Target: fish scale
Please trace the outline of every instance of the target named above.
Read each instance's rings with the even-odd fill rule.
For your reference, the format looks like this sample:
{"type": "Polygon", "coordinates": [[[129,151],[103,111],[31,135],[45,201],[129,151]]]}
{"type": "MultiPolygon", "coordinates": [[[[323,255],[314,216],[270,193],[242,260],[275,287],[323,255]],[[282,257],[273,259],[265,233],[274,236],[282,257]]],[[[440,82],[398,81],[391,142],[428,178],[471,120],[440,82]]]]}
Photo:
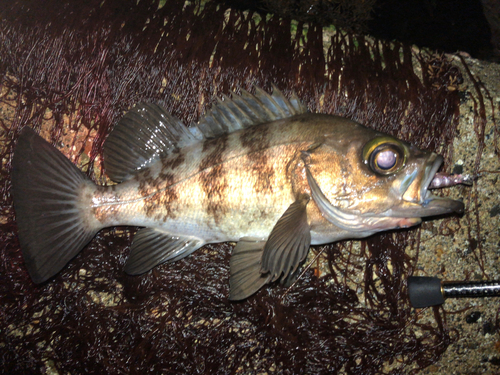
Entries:
{"type": "Polygon", "coordinates": [[[237,241],[230,260],[230,299],[239,300],[249,297],[267,283],[278,281],[287,285],[293,281],[306,257],[310,246],[351,238],[362,238],[379,231],[418,225],[425,216],[461,213],[465,207],[461,202],[432,195],[429,190],[437,186],[450,186],[467,180],[437,173],[443,159],[434,153],[422,151],[411,145],[338,116],[307,113],[307,108],[293,95],[289,101],[275,86],[272,95],[256,87],[254,95],[242,90],[242,95],[224,96],[195,127],[188,128],[164,109],[154,104],[140,103],[130,110],[117,124],[106,140],[103,151],[105,171],[116,184],[108,187],[96,186],[57,150],[29,128],[22,129],[14,155],[12,177],[14,203],[21,246],[28,271],[35,282],[43,282],[58,273],[102,228],[121,225],[141,226],[133,241],[124,271],[133,275],[145,273],[157,265],[186,257],[207,243],[237,241]]]}

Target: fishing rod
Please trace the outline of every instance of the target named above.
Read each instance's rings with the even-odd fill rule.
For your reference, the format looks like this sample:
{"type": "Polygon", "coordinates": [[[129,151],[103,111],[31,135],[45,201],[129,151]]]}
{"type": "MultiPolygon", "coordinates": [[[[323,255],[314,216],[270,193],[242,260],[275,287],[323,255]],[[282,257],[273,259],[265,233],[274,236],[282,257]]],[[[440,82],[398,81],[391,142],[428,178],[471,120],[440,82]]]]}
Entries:
{"type": "Polygon", "coordinates": [[[444,304],[446,298],[468,298],[489,297],[500,296],[500,281],[443,281],[436,277],[418,276],[412,276],[408,278],[408,290],[411,305],[415,308],[422,308],[444,304]]]}

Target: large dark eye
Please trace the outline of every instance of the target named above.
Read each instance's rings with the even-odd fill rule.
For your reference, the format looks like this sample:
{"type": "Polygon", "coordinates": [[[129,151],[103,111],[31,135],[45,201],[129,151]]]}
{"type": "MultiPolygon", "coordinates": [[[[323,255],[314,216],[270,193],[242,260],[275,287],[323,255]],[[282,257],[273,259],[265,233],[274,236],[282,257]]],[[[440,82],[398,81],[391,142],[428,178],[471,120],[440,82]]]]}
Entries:
{"type": "Polygon", "coordinates": [[[388,137],[380,137],[372,140],[366,144],[363,150],[363,155],[364,163],[368,165],[372,171],[378,174],[387,175],[399,172],[404,165],[406,160],[405,149],[404,145],[396,139],[386,136],[388,137]]]}

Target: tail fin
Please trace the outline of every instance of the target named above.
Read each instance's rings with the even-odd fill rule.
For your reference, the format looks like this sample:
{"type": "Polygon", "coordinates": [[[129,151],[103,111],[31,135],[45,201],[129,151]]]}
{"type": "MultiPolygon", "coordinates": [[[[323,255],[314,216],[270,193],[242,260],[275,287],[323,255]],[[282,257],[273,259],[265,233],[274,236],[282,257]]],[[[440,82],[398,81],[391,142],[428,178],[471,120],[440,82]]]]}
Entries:
{"type": "Polygon", "coordinates": [[[82,187],[93,183],[61,153],[37,134],[30,127],[25,127],[21,132],[14,154],[12,176],[12,191],[18,229],[18,235],[24,259],[32,280],[36,283],[44,282],[62,269],[93,237],[98,229],[88,228],[89,224],[85,223],[78,200],[82,187]]]}

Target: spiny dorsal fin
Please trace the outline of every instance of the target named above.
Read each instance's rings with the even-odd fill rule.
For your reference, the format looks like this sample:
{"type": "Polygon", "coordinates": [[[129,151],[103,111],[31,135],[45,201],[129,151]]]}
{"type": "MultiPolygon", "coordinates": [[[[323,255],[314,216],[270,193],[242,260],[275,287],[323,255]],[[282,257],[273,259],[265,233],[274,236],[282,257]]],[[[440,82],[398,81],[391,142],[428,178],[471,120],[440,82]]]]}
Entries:
{"type": "Polygon", "coordinates": [[[223,134],[230,133],[251,126],[286,118],[307,112],[307,107],[303,105],[294,93],[289,101],[273,84],[273,93],[270,95],[258,87],[255,87],[255,96],[242,89],[240,95],[233,94],[233,98],[231,99],[224,95],[223,100],[218,100],[207,115],[196,125],[206,138],[215,138],[223,134]]]}
{"type": "Polygon", "coordinates": [[[195,143],[203,139],[201,134],[197,135],[184,125],[180,120],[166,112],[163,108],[157,105],[148,103],[139,103],[123,116],[109,135],[104,145],[104,164],[108,175],[113,181],[118,182],[126,180],[158,159],[172,151],[195,143]]]}

